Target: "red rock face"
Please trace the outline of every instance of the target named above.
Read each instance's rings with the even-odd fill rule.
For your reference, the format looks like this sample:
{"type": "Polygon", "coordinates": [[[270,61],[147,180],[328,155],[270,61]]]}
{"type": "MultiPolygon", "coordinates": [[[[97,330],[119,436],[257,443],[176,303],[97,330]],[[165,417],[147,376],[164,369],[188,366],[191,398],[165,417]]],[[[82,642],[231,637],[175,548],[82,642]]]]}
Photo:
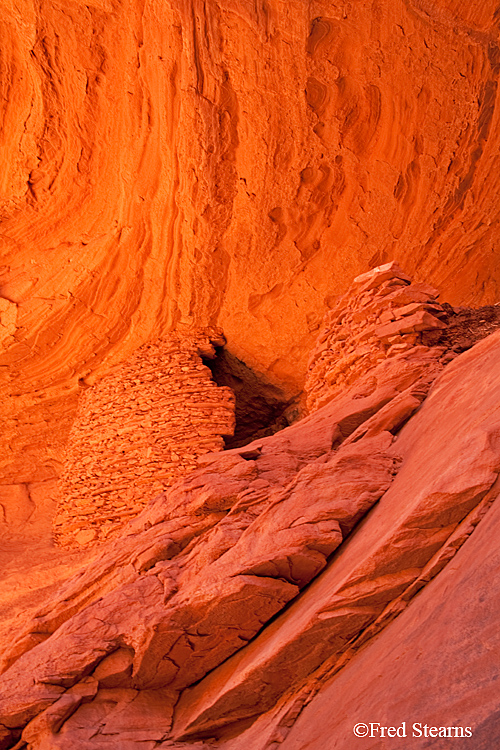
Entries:
{"type": "MultiPolygon", "coordinates": [[[[107,544],[35,614],[5,651],[0,682],[0,728],[5,749],[24,742],[33,750],[106,749],[119,739],[127,749],[204,746],[206,738],[219,739],[227,750],[263,750],[279,740],[286,747],[324,747],[326,730],[348,743],[354,725],[365,718],[353,710],[395,711],[386,724],[405,721],[392,682],[381,690],[369,675],[383,662],[393,674],[392,647],[422,680],[447,632],[433,591],[468,593],[481,613],[481,599],[467,578],[467,561],[484,539],[486,551],[494,538],[500,474],[499,379],[500,335],[497,331],[460,356],[437,340],[432,347],[412,340],[403,348],[378,336],[376,354],[365,373],[354,367],[344,388],[327,391],[328,399],[309,416],[277,434],[233,450],[199,457],[199,468],[152,501],[126,528],[122,537],[107,544]],[[363,676],[363,705],[336,696],[358,691],[360,669],[363,676]],[[423,637],[431,622],[435,641],[422,653],[423,637]],[[407,643],[419,651],[422,662],[408,656],[407,643]],[[315,716],[329,715],[318,728],[315,716]]],[[[408,694],[405,711],[426,711],[434,724],[449,707],[452,724],[483,726],[483,735],[494,720],[491,691],[485,693],[486,703],[470,700],[483,678],[480,639],[458,629],[445,650],[451,660],[458,649],[473,650],[475,661],[466,680],[445,677],[454,701],[441,700],[431,713],[427,696],[408,691],[412,672],[393,682],[408,694]],[[470,703],[465,714],[458,711],[463,701],[470,703]]],[[[343,304],[353,322],[369,306],[376,319],[391,310],[399,326],[407,317],[396,304],[388,308],[387,296],[415,292],[415,286],[391,263],[356,279],[343,304]]],[[[445,338],[448,325],[431,325],[430,331],[445,338]]],[[[468,610],[457,619],[467,629],[472,619],[468,610]]],[[[487,631],[495,619],[494,607],[485,619],[487,631]]],[[[490,660],[487,673],[491,682],[496,668],[490,660]]],[[[340,339],[332,328],[332,346],[340,339]]],[[[367,332],[379,329],[366,321],[367,332]]]]}
{"type": "Polygon", "coordinates": [[[496,106],[498,71],[496,4],[490,0],[466,6],[453,0],[426,2],[289,2],[181,1],[138,3],[131,0],[33,4],[4,2],[1,23],[2,264],[0,286],[0,331],[3,341],[1,402],[4,406],[1,460],[5,483],[42,481],[57,476],[76,405],[78,378],[94,380],[146,342],[164,335],[179,323],[222,325],[232,353],[294,394],[300,391],[316,329],[331,299],[344,292],[355,275],[394,257],[415,279],[437,285],[450,303],[485,304],[498,300],[498,110],[496,106]]]}
{"type": "MultiPolygon", "coordinates": [[[[289,0],[94,0],[4,0],[0,17],[0,410],[0,496],[3,674],[0,698],[0,750],[25,745],[31,750],[110,750],[136,750],[221,743],[228,750],[323,749],[332,739],[350,749],[352,727],[368,710],[388,724],[406,721],[475,725],[474,747],[488,750],[500,741],[495,733],[496,529],[498,482],[498,333],[463,352],[498,325],[499,162],[498,83],[500,64],[497,3],[450,0],[289,0]],[[217,326],[225,330],[229,358],[241,360],[287,403],[306,387],[310,415],[280,433],[201,461],[197,470],[151,502],[120,537],[91,556],[53,551],[50,532],[58,481],[83,386],[93,387],[151,342],[195,326],[217,326]],[[458,305],[490,305],[483,320],[458,305]],[[433,287],[451,304],[438,303],[433,287]]],[[[380,741],[355,739],[359,748],[380,741]]]]}

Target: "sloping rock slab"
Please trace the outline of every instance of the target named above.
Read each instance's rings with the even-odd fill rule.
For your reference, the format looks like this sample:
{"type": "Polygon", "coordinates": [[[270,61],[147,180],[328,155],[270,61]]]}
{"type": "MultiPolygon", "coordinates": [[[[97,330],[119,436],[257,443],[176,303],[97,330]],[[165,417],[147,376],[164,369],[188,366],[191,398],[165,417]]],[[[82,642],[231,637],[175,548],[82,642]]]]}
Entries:
{"type": "Polygon", "coordinates": [[[286,687],[298,684],[327,658],[340,657],[349,643],[416,579],[429,560],[445,543],[465,516],[478,504],[494,484],[500,469],[500,334],[493,334],[453,362],[436,382],[422,408],[400,433],[394,448],[403,458],[402,466],[390,488],[348,542],[341,546],[328,569],[279,617],[248,646],[183,695],[178,705],[174,728],[177,737],[211,733],[230,723],[247,718],[271,707],[286,687]]]}
{"type": "MultiPolygon", "coordinates": [[[[461,750],[490,750],[500,746],[500,718],[498,708],[500,669],[500,630],[498,626],[500,593],[500,502],[498,498],[479,527],[458,552],[453,561],[409,606],[385,631],[339,673],[333,680],[305,709],[280,747],[284,750],[320,750],[324,748],[370,750],[375,747],[445,750],[451,747],[461,750]],[[405,722],[406,737],[382,740],[380,728],[370,737],[354,737],[353,728],[359,722],[377,722],[382,725],[400,727],[405,722]],[[468,726],[473,736],[467,737],[465,730],[468,726]]],[[[248,738],[241,747],[250,748],[248,738]]]]}

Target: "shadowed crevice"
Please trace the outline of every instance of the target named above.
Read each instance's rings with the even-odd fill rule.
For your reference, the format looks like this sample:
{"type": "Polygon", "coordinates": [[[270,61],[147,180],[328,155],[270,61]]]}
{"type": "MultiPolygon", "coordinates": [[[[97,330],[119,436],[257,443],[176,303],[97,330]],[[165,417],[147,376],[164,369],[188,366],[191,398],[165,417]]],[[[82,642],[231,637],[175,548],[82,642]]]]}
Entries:
{"type": "Polygon", "coordinates": [[[236,400],[236,425],[234,435],[223,438],[227,449],[237,448],[257,439],[276,433],[298,419],[298,410],[295,399],[287,399],[280,389],[266,381],[264,377],[253,370],[226,349],[218,347],[216,359],[204,360],[204,364],[211,370],[214,381],[220,386],[228,386],[233,390],[236,400]]]}

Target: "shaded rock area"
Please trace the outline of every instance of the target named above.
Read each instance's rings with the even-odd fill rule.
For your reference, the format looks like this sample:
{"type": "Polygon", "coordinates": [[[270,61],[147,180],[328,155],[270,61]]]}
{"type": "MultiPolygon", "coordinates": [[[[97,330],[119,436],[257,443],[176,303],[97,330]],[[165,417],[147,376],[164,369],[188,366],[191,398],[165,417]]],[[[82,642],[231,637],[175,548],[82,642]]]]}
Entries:
{"type": "Polygon", "coordinates": [[[445,304],[444,308],[448,314],[445,319],[447,324],[446,328],[439,333],[439,342],[457,352],[465,351],[486,336],[500,328],[500,304],[475,308],[466,308],[462,307],[454,308],[445,304]]]}
{"type": "MultiPolygon", "coordinates": [[[[500,735],[498,710],[499,638],[497,602],[500,592],[500,557],[498,543],[500,528],[500,504],[497,499],[487,516],[452,561],[434,581],[430,582],[409,607],[335,677],[322,686],[309,684],[309,695],[304,691],[303,699],[308,704],[297,721],[283,731],[286,741],[279,745],[289,750],[324,747],[369,749],[377,746],[391,748],[436,748],[442,750],[451,746],[466,750],[489,750],[497,746],[500,735]],[[353,727],[357,722],[376,721],[383,725],[400,727],[404,721],[407,737],[382,740],[378,731],[378,738],[354,738],[353,727]],[[424,725],[439,728],[425,736],[424,725]],[[319,687],[321,692],[311,701],[312,695],[319,687]],[[348,709],[331,710],[339,705],[348,709]]],[[[273,731],[260,725],[260,732],[270,737],[273,731]]],[[[248,737],[237,748],[253,747],[248,737]]]]}
{"type": "Polygon", "coordinates": [[[255,439],[273,434],[297,419],[300,412],[297,399],[287,399],[283,391],[252,370],[225,348],[217,350],[217,357],[206,362],[217,385],[230,387],[235,397],[235,425],[234,434],[223,439],[227,449],[239,447],[255,439]]]}
{"type": "Polygon", "coordinates": [[[367,719],[365,708],[378,714],[368,721],[436,721],[450,709],[450,721],[486,728],[495,722],[492,683],[497,665],[487,654],[497,607],[484,604],[488,582],[479,582],[479,558],[490,555],[491,585],[496,588],[494,541],[500,489],[500,332],[493,333],[462,354],[439,343],[427,347],[418,336],[430,330],[446,331],[446,308],[437,303],[435,290],[419,288],[392,262],[356,279],[343,302],[345,319],[352,321],[345,337],[329,313],[313,357],[309,387],[313,410],[308,416],[276,433],[231,450],[198,456],[197,469],[152,500],[116,540],[109,541],[30,618],[4,648],[0,686],[0,736],[3,748],[26,747],[30,750],[140,750],[223,747],[227,750],[353,748],[352,726],[367,719]],[[357,335],[370,343],[362,366],[337,367],[338,357],[327,358],[357,335]],[[445,657],[462,665],[467,679],[449,670],[441,683],[449,689],[432,708],[426,687],[445,657]],[[444,622],[456,616],[451,638],[444,622]],[[418,292],[424,300],[399,299],[418,292]],[[458,614],[458,599],[470,597],[458,614]],[[428,645],[424,635],[435,632],[428,645]]]}

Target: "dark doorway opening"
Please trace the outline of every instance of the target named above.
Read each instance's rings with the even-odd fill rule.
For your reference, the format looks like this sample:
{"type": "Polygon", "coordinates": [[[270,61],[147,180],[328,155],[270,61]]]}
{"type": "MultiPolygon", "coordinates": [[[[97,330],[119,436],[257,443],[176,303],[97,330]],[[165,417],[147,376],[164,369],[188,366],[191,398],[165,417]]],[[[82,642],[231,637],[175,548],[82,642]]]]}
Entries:
{"type": "Polygon", "coordinates": [[[236,402],[236,424],[234,436],[224,437],[226,449],[237,448],[259,438],[271,435],[286,427],[298,418],[298,411],[295,405],[295,399],[287,399],[279,388],[267,382],[263,376],[258,374],[224,348],[217,348],[217,356],[213,359],[204,359],[204,364],[211,370],[213,379],[218,385],[230,387],[234,391],[236,402]]]}

